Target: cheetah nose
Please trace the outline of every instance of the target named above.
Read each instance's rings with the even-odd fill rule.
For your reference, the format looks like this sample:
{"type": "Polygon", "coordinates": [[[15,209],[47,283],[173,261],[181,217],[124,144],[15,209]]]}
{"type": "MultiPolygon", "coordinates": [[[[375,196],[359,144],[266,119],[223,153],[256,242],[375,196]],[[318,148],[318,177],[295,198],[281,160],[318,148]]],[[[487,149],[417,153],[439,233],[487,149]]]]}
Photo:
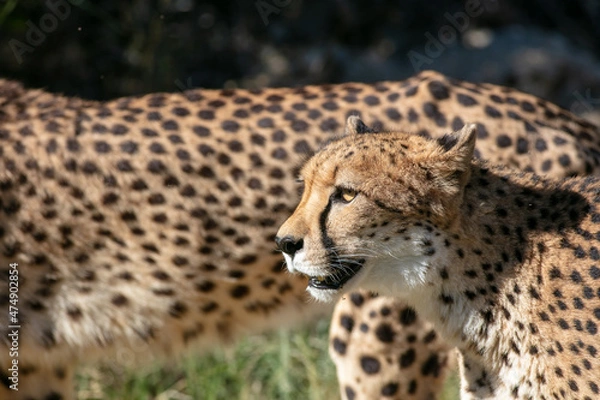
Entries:
{"type": "Polygon", "coordinates": [[[281,251],[289,255],[289,256],[293,257],[295,253],[303,247],[303,239],[296,239],[290,236],[285,236],[283,237],[276,237],[275,239],[276,243],[281,251]]]}

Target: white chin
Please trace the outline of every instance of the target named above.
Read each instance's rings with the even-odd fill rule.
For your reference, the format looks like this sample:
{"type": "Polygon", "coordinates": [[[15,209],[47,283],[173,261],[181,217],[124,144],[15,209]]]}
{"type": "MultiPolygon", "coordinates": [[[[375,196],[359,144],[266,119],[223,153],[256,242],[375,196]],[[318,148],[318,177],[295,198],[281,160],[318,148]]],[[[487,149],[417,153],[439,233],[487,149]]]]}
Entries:
{"type": "Polygon", "coordinates": [[[340,289],[319,289],[312,286],[307,286],[307,290],[311,296],[315,299],[320,302],[329,303],[335,302],[340,297],[344,290],[340,289]]]}
{"type": "Polygon", "coordinates": [[[365,272],[363,267],[359,272],[344,283],[342,287],[336,289],[332,288],[320,288],[310,285],[307,286],[307,290],[312,297],[321,302],[328,302],[328,303],[337,301],[343,294],[356,290],[359,287],[365,272]]]}

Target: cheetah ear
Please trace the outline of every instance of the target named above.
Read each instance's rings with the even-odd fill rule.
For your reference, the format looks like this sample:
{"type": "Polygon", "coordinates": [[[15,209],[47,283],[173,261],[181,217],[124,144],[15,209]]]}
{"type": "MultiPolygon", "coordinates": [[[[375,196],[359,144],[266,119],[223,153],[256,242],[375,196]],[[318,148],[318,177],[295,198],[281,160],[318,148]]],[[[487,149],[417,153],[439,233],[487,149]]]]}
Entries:
{"type": "Polygon", "coordinates": [[[467,124],[460,130],[445,135],[436,140],[440,147],[439,152],[424,165],[428,170],[443,181],[450,182],[455,182],[461,189],[465,186],[470,176],[471,162],[473,158],[477,129],[475,124],[467,124]]]}
{"type": "Polygon", "coordinates": [[[348,117],[344,133],[346,135],[352,135],[370,133],[374,131],[367,127],[364,123],[358,116],[353,115],[348,117]]]}
{"type": "Polygon", "coordinates": [[[430,206],[435,214],[449,216],[457,213],[461,203],[465,187],[469,181],[472,169],[471,164],[473,157],[476,138],[476,124],[467,124],[460,130],[443,136],[437,140],[439,148],[420,166],[425,169],[432,180],[430,199],[430,206]]]}
{"type": "MultiPolygon", "coordinates": [[[[455,161],[455,163],[469,165],[473,157],[476,139],[477,127],[475,124],[468,123],[462,129],[445,135],[437,139],[437,143],[442,147],[444,156],[443,157],[447,160],[455,161]]],[[[455,165],[460,169],[459,165],[455,165]]]]}

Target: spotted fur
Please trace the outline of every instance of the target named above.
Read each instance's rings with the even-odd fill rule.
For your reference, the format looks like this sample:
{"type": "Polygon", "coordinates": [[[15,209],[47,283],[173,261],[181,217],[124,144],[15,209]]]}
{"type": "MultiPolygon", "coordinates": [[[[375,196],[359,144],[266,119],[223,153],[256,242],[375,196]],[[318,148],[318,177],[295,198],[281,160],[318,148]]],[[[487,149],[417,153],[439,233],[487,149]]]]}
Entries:
{"type": "MultiPolygon", "coordinates": [[[[306,302],[305,279],[284,274],[281,259],[272,242],[277,228],[297,204],[296,165],[329,138],[341,131],[347,115],[360,115],[372,127],[388,126],[435,138],[469,120],[478,124],[478,156],[522,168],[557,174],[583,174],[596,170],[596,129],[552,104],[510,89],[452,80],[433,72],[425,72],[405,81],[255,90],[201,90],[123,98],[101,103],[25,89],[16,82],[0,81],[0,229],[0,306],[8,307],[9,263],[19,263],[20,392],[7,392],[8,341],[6,323],[0,323],[1,398],[73,398],[73,370],[78,363],[106,359],[124,363],[147,356],[170,355],[190,346],[201,347],[235,339],[241,335],[311,318],[324,312],[306,302]]],[[[437,356],[440,373],[422,373],[423,364],[420,360],[402,369],[402,377],[382,384],[390,394],[421,396],[421,387],[437,392],[447,354],[440,340],[425,340],[431,329],[419,319],[409,326],[380,312],[365,323],[370,326],[387,319],[394,334],[387,346],[390,355],[399,348],[413,349],[419,360],[437,356]]],[[[337,364],[347,363],[352,386],[342,376],[342,393],[361,393],[360,376],[368,389],[383,393],[375,374],[368,374],[351,358],[338,358],[337,364]]],[[[405,304],[381,298],[377,302],[388,302],[392,316],[406,309],[405,304]]],[[[346,355],[351,356],[363,348],[345,340],[346,355]]],[[[379,369],[396,377],[395,362],[379,369]]],[[[364,295],[364,311],[373,300],[364,295]]],[[[341,326],[350,335],[361,331],[341,326]]],[[[355,326],[362,325],[359,316],[354,314],[355,326]]],[[[367,341],[376,328],[365,331],[367,341]]]]}

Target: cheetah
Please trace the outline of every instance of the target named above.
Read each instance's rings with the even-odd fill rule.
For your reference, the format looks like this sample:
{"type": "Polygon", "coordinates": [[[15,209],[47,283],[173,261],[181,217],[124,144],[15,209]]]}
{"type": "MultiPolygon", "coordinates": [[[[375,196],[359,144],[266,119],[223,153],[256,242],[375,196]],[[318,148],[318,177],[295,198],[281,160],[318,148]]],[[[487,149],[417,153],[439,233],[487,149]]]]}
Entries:
{"type": "MultiPolygon", "coordinates": [[[[351,295],[345,297],[336,303],[330,330],[330,355],[336,365],[341,394],[344,399],[405,398],[433,399],[437,397],[449,365],[454,363],[454,355],[449,344],[440,338],[429,322],[415,316],[414,310],[401,300],[384,296],[375,296],[368,291],[358,290],[351,295]],[[430,351],[423,351],[425,345],[430,351]]],[[[441,86],[427,84],[435,100],[447,99],[452,101],[433,101],[441,116],[451,115],[456,104],[465,105],[469,120],[478,123],[478,139],[475,152],[476,156],[521,170],[530,171],[552,178],[561,178],[598,173],[598,141],[600,130],[595,126],[532,96],[504,87],[458,81],[440,78],[441,86]],[[575,157],[563,150],[565,142],[578,149],[575,157]],[[572,171],[572,159],[579,159],[578,171],[572,171]],[[547,144],[551,142],[558,146],[549,150],[547,144]]],[[[441,123],[429,128],[433,136],[441,136],[448,128],[448,124],[441,123]]],[[[460,123],[453,123],[449,128],[460,129],[460,123]]],[[[403,130],[415,132],[415,126],[408,126],[403,130]]],[[[422,103],[433,100],[429,98],[422,103]]]]}
{"type": "MultiPolygon", "coordinates": [[[[193,90],[180,93],[159,93],[100,102],[65,97],[4,80],[0,81],[0,270],[0,302],[6,310],[16,305],[18,313],[6,314],[0,325],[1,398],[74,398],[73,377],[77,364],[108,359],[125,363],[180,354],[184,348],[200,349],[232,341],[241,336],[326,315],[330,309],[307,301],[305,278],[284,273],[282,258],[273,243],[277,228],[299,203],[298,186],[293,179],[301,162],[327,139],[336,136],[348,115],[359,115],[373,127],[390,126],[422,136],[440,137],[448,128],[458,128],[468,120],[478,124],[478,156],[505,164],[555,175],[587,174],[598,169],[595,128],[551,104],[519,92],[490,85],[460,82],[428,70],[402,82],[361,83],[253,90],[193,90]],[[14,385],[11,326],[18,323],[18,393],[9,388],[14,385]],[[9,295],[9,284],[18,276],[18,299],[9,295]]],[[[425,374],[421,365],[404,365],[401,377],[390,367],[394,382],[381,389],[387,396],[407,394],[412,398],[428,398],[438,392],[450,347],[436,337],[435,332],[400,301],[355,294],[352,305],[365,311],[373,302],[387,302],[389,311],[369,320],[369,324],[399,312],[406,318],[390,322],[386,345],[390,355],[404,344],[430,364],[425,374]]],[[[350,368],[354,390],[344,384],[342,394],[348,397],[362,390],[355,377],[364,372],[342,357],[335,363],[350,368]]],[[[335,347],[351,355],[356,346],[341,342],[335,347]]],[[[374,375],[368,370],[364,381],[370,390],[374,375]]],[[[341,317],[341,327],[349,332],[350,320],[341,317]]]]}
{"type": "MultiPolygon", "coordinates": [[[[403,300],[434,326],[444,339],[459,350],[462,399],[595,399],[600,393],[600,298],[600,194],[600,178],[582,177],[556,181],[475,160],[474,153],[478,127],[468,123],[461,129],[433,140],[396,131],[387,132],[370,129],[355,115],[348,118],[345,137],[333,140],[306,163],[299,175],[306,189],[296,210],[278,231],[276,241],[284,254],[288,270],[308,277],[308,292],[319,301],[330,302],[359,287],[403,300]]],[[[372,369],[377,359],[365,359],[372,369]]]]}

